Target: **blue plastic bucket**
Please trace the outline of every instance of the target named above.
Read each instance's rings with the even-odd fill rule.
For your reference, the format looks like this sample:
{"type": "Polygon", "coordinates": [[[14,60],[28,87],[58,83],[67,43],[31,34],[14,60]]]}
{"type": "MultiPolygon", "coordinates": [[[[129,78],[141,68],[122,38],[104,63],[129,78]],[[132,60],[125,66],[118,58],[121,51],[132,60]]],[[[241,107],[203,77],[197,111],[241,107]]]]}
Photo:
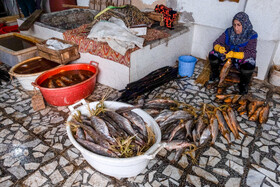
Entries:
{"type": "Polygon", "coordinates": [[[197,62],[197,59],[195,57],[186,55],[185,56],[181,56],[179,57],[179,61],[178,72],[179,76],[184,77],[189,76],[187,77],[191,77],[193,74],[196,62],[197,62]]]}

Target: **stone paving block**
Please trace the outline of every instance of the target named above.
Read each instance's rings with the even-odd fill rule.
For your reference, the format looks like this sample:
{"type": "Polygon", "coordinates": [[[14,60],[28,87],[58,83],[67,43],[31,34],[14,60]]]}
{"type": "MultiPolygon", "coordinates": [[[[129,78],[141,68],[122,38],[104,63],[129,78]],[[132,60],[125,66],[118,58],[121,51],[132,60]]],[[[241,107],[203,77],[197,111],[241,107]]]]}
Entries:
{"type": "MultiPolygon", "coordinates": [[[[136,177],[125,179],[117,179],[105,175],[97,171],[86,162],[80,152],[69,141],[65,128],[65,122],[69,114],[69,110],[66,106],[56,107],[47,104],[45,109],[35,112],[30,105],[32,93],[24,90],[16,79],[12,84],[4,82],[0,87],[0,186],[109,186],[136,186],[227,186],[279,186],[280,180],[280,151],[279,147],[280,139],[280,94],[273,93],[272,104],[276,107],[271,107],[268,121],[261,125],[257,122],[248,121],[248,115],[236,116],[242,129],[246,131],[247,135],[239,134],[241,138],[236,140],[231,132],[231,146],[220,133],[214,145],[207,144],[195,152],[194,157],[186,153],[177,162],[173,162],[174,152],[163,149],[159,152],[155,159],[151,160],[145,170],[136,177]]],[[[203,69],[203,63],[197,63],[194,74],[191,78],[179,78],[153,90],[144,100],[149,100],[160,97],[168,98],[188,104],[196,109],[200,109],[203,102],[219,108],[220,104],[215,101],[216,90],[214,88],[208,89],[196,84],[195,80],[203,69]]],[[[111,88],[97,83],[93,94],[86,99],[90,102],[100,100],[107,91],[112,90],[107,100],[116,100],[121,93],[111,88]]],[[[264,99],[268,89],[263,87],[257,80],[250,88],[249,92],[254,92],[253,95],[259,98],[264,99]]],[[[228,88],[227,93],[235,94],[238,89],[237,84],[228,88]]],[[[6,68],[0,64],[0,68],[6,68]]],[[[130,104],[135,104],[133,100],[130,104]]]]}

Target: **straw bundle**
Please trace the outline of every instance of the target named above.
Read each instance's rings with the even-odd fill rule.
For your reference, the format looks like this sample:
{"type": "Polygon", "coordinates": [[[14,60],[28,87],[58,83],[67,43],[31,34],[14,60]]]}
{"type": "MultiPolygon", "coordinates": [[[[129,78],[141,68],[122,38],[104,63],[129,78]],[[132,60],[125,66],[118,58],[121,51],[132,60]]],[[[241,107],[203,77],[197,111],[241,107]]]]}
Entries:
{"type": "Polygon", "coordinates": [[[195,81],[196,84],[201,84],[203,87],[208,80],[209,80],[210,76],[210,72],[211,72],[209,59],[207,58],[205,62],[204,61],[204,66],[202,71],[198,77],[195,81]]]}

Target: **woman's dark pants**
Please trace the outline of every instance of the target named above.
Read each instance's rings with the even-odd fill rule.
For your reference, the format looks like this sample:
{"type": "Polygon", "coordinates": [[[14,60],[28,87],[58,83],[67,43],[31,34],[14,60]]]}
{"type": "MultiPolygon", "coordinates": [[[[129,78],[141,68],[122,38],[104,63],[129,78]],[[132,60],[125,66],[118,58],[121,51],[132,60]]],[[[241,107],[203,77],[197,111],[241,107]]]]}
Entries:
{"type": "MultiPolygon", "coordinates": [[[[240,65],[240,73],[239,78],[240,76],[239,90],[241,95],[247,94],[248,92],[248,86],[251,80],[253,72],[254,72],[255,66],[254,66],[249,63],[245,63],[240,65]]],[[[211,54],[210,53],[209,58],[211,68],[210,81],[218,80],[220,72],[219,71],[219,67],[220,65],[223,61],[217,57],[211,54]]]]}

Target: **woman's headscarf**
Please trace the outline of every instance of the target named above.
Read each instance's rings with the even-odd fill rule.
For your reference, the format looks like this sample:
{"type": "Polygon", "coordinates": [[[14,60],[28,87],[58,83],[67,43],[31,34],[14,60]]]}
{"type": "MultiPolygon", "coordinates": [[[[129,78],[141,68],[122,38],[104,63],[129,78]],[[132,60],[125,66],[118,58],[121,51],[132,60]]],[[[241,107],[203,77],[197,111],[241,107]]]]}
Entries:
{"type": "Polygon", "coordinates": [[[243,44],[247,42],[255,35],[255,37],[257,37],[257,33],[253,30],[253,27],[251,23],[248,15],[244,12],[238,12],[233,18],[232,23],[233,25],[234,20],[238,20],[242,25],[242,33],[240,34],[236,34],[234,31],[234,30],[233,26],[227,29],[229,36],[229,43],[232,45],[239,45],[243,44]]]}

